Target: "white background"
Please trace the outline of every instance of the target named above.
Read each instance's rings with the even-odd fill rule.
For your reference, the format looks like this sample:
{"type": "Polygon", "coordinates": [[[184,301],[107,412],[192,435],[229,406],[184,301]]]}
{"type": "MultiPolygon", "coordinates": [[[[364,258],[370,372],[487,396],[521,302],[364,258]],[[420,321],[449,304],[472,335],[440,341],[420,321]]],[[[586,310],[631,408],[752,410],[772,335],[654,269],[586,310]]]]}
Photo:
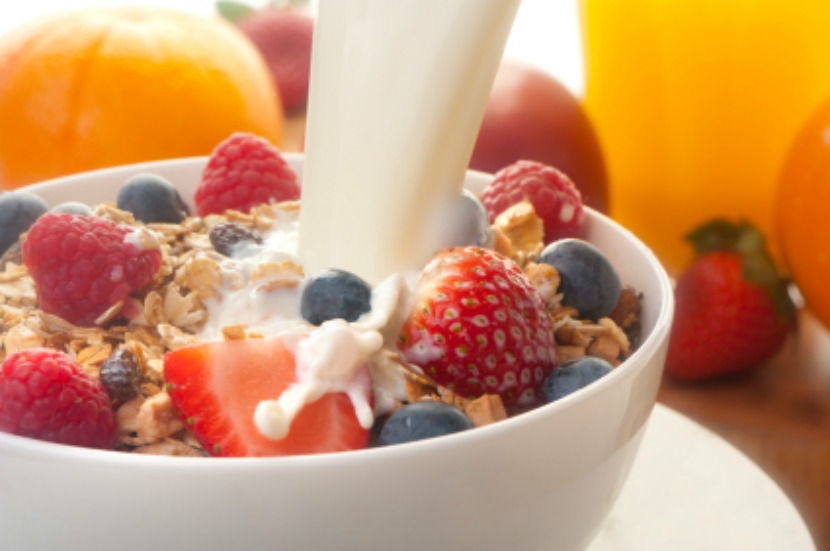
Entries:
{"type": "MultiPolygon", "coordinates": [[[[562,82],[576,95],[581,95],[584,89],[580,37],[575,0],[522,0],[505,52],[505,56],[521,58],[547,70],[562,82]]],[[[43,14],[85,6],[127,4],[158,5],[173,7],[205,15],[215,14],[215,0],[81,0],[73,1],[51,0],[5,0],[0,3],[0,35],[23,22],[43,14]]],[[[238,0],[251,5],[256,6],[264,4],[263,0],[238,0]]]]}

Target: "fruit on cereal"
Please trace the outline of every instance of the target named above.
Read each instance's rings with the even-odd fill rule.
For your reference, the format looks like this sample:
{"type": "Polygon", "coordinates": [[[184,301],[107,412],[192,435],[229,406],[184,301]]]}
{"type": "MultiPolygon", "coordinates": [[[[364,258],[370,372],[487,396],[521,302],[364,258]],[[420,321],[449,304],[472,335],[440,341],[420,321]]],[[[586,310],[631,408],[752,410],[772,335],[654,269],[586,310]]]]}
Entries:
{"type": "Polygon", "coordinates": [[[214,145],[236,130],[256,133],[280,146],[282,142],[284,113],[269,72],[259,52],[235,26],[219,19],[156,6],[115,6],[73,10],[49,14],[0,36],[0,122],[0,188],[16,187],[59,176],[100,168],[153,160],[208,155],[214,145]]]}
{"type": "Polygon", "coordinates": [[[239,18],[236,23],[241,31],[247,35],[263,55],[276,84],[286,111],[291,113],[303,110],[307,102],[311,61],[311,51],[314,22],[313,18],[289,9],[272,7],[249,13],[239,18]]]}
{"type": "Polygon", "coordinates": [[[300,196],[300,188],[296,175],[287,163],[277,148],[265,139],[249,133],[238,132],[225,139],[214,148],[203,171],[201,181],[195,193],[196,210],[199,215],[220,214],[228,209],[247,211],[258,204],[276,202],[298,200],[300,196]]]}
{"type": "Polygon", "coordinates": [[[489,212],[491,222],[507,208],[524,200],[530,200],[536,213],[544,221],[544,242],[549,243],[557,239],[569,237],[578,237],[582,235],[585,215],[583,209],[581,194],[572,181],[564,173],[553,167],[535,161],[519,161],[498,171],[482,193],[481,200],[489,212]]]}
{"type": "Polygon", "coordinates": [[[794,307],[787,293],[785,281],[780,278],[768,254],[761,234],[747,223],[734,224],[721,220],[716,220],[697,229],[689,235],[699,257],[679,276],[675,289],[676,306],[665,369],[665,373],[672,378],[685,381],[699,381],[750,370],[762,364],[782,347],[794,322],[794,307]]]}
{"type": "Polygon", "coordinates": [[[105,449],[112,449],[117,435],[117,423],[106,391],[100,383],[81,369],[70,356],[62,352],[45,348],[30,348],[12,354],[7,357],[0,368],[0,431],[57,443],[105,449]]]}
{"type": "Polygon", "coordinates": [[[577,309],[580,317],[596,321],[609,315],[618,303],[622,287],[619,275],[609,260],[598,248],[584,240],[576,239],[562,239],[549,244],[539,256],[538,262],[552,265],[559,273],[561,279],[559,291],[563,294],[562,304],[577,309]]]}
{"type": "Polygon", "coordinates": [[[146,223],[166,223],[177,224],[184,220],[188,213],[188,209],[177,190],[166,178],[153,174],[138,174],[127,179],[122,185],[117,196],[117,208],[132,213],[136,220],[146,223]]]}
{"type": "Polygon", "coordinates": [[[99,379],[109,395],[113,400],[128,401],[139,396],[142,379],[137,357],[128,348],[120,347],[111,354],[103,363],[99,373],[99,379]]]}
{"type": "Polygon", "coordinates": [[[455,406],[441,401],[422,400],[404,405],[398,409],[386,420],[379,434],[378,442],[381,446],[415,441],[458,432],[474,428],[473,422],[462,410],[455,406]]]}
{"type": "Polygon", "coordinates": [[[492,173],[519,160],[531,160],[557,167],[565,173],[576,183],[585,204],[603,212],[607,212],[609,191],[606,167],[596,131],[579,100],[560,82],[545,71],[530,64],[506,58],[500,65],[493,84],[470,163],[471,169],[492,173]]]}
{"type": "Polygon", "coordinates": [[[209,233],[209,239],[215,250],[224,256],[233,257],[237,250],[251,244],[262,244],[262,238],[254,234],[245,228],[232,222],[223,222],[216,225],[209,233]]]}
{"type": "Polygon", "coordinates": [[[313,277],[306,285],[301,296],[300,304],[302,317],[314,325],[320,325],[326,321],[334,319],[343,319],[349,322],[355,321],[363,314],[371,311],[371,288],[368,283],[358,276],[348,271],[337,269],[329,269],[321,272],[313,277]]]}
{"type": "Polygon", "coordinates": [[[558,361],[551,319],[545,310],[544,301],[527,277],[513,261],[490,250],[476,247],[447,248],[436,253],[421,273],[414,294],[414,304],[400,331],[398,348],[406,361],[422,368],[426,376],[465,397],[476,397],[486,393],[500,394],[506,406],[525,406],[539,402],[541,385],[549,372],[554,369],[558,361]]]}
{"type": "Polygon", "coordinates": [[[45,312],[56,315],[76,325],[93,326],[102,314],[126,299],[131,293],[144,287],[159,269],[162,257],[159,242],[151,232],[117,224],[107,219],[58,213],[47,213],[40,217],[29,231],[23,245],[22,258],[34,282],[40,307],[45,312]]]}
{"type": "Polygon", "coordinates": [[[489,214],[479,198],[473,193],[464,188],[459,201],[459,210],[454,220],[455,226],[451,231],[454,237],[452,245],[463,246],[472,245],[487,248],[492,248],[494,244],[494,236],[489,218],[489,214]]]}
{"type": "Polygon", "coordinates": [[[164,371],[170,396],[182,419],[209,454],[216,456],[264,456],[324,453],[363,448],[367,445],[369,433],[358,422],[351,400],[345,393],[329,393],[306,405],[293,420],[288,436],[279,440],[269,439],[260,433],[254,421],[255,410],[261,401],[276,399],[295,379],[295,359],[279,336],[266,339],[248,339],[206,343],[178,349],[165,354],[164,371]]]}
{"type": "Polygon", "coordinates": [[[560,364],[546,379],[542,389],[546,402],[552,402],[570,394],[594,382],[612,371],[614,367],[607,361],[598,357],[588,355],[568,360],[560,364]]]}
{"type": "Polygon", "coordinates": [[[38,217],[49,210],[44,200],[36,195],[26,191],[19,190],[0,194],[0,254],[2,254],[20,238],[20,234],[27,231],[38,217]]]}

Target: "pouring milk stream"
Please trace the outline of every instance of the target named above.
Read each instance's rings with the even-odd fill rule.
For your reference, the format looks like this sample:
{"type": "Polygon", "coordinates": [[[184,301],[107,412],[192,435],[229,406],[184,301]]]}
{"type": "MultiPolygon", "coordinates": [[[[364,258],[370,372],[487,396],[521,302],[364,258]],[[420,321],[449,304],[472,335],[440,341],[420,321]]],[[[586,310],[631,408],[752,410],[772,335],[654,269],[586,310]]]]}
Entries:
{"type": "Polygon", "coordinates": [[[349,270],[373,284],[393,273],[422,267],[436,248],[440,230],[447,226],[436,219],[459,194],[498,65],[520,0],[321,0],[314,34],[299,243],[301,259],[308,275],[331,266],[349,270]]]}
{"type": "Polygon", "coordinates": [[[369,382],[364,366],[370,365],[375,389],[375,411],[390,402],[383,387],[393,378],[384,375],[381,354],[384,327],[388,324],[406,284],[399,273],[418,271],[439,247],[449,224],[450,206],[457,203],[489,94],[520,0],[320,0],[314,31],[298,253],[307,277],[327,268],[341,268],[359,275],[373,286],[372,312],[351,325],[341,320],[328,321],[305,337],[282,336],[296,358],[297,380],[277,399],[260,402],[254,418],[261,433],[272,438],[284,438],[297,411],[327,392],[346,392],[351,398],[362,426],[370,428],[374,417],[365,396],[369,382]]]}

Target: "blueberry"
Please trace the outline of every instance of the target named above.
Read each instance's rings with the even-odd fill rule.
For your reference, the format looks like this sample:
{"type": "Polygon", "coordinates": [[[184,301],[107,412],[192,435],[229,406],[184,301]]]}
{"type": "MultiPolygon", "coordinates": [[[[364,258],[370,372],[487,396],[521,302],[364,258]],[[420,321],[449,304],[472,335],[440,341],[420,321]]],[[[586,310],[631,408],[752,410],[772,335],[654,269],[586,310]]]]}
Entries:
{"type": "Polygon", "coordinates": [[[494,244],[494,238],[487,210],[477,196],[468,190],[464,189],[459,201],[457,213],[457,217],[454,222],[456,229],[454,235],[454,246],[462,246],[473,245],[486,248],[492,248],[494,244]]]}
{"type": "Polygon", "coordinates": [[[62,203],[51,208],[49,212],[70,214],[84,216],[91,216],[92,212],[91,208],[87,205],[83,203],[72,201],[62,203]]]}
{"type": "Polygon", "coordinates": [[[601,378],[612,370],[613,366],[605,360],[594,356],[583,356],[566,361],[553,370],[544,381],[542,389],[543,396],[547,402],[552,402],[576,391],[601,378]]]}
{"type": "Polygon", "coordinates": [[[550,244],[544,249],[538,259],[538,263],[546,263],[555,267],[561,276],[560,291],[563,295],[562,303],[578,310],[581,317],[593,320],[608,316],[618,303],[621,291],[621,282],[618,274],[608,259],[599,249],[587,242],[579,239],[561,239],[550,244]]]}
{"type": "Polygon", "coordinates": [[[29,192],[21,190],[17,190],[0,194],[0,254],[4,253],[11,245],[18,241],[21,233],[28,231],[37,218],[48,211],[48,207],[43,199],[29,192]]]}
{"type": "Polygon", "coordinates": [[[335,269],[329,269],[322,272],[309,281],[302,293],[301,300],[301,313],[304,319],[315,325],[320,325],[327,320],[336,319],[343,319],[349,322],[355,321],[363,314],[371,310],[371,289],[367,283],[359,277],[347,271],[335,269]]]}
{"type": "Polygon", "coordinates": [[[227,222],[223,222],[215,226],[209,233],[209,238],[216,251],[225,256],[233,257],[236,249],[247,244],[262,244],[262,239],[238,224],[227,222]]]}
{"type": "Polygon", "coordinates": [[[404,405],[392,414],[381,429],[378,440],[379,446],[396,444],[420,440],[453,433],[473,428],[474,424],[466,414],[457,407],[443,402],[424,400],[404,405]]]}
{"type": "Polygon", "coordinates": [[[140,174],[130,178],[122,185],[117,198],[117,207],[122,210],[131,212],[136,220],[146,223],[180,223],[188,215],[188,210],[174,186],[164,178],[153,174],[140,174]]]}

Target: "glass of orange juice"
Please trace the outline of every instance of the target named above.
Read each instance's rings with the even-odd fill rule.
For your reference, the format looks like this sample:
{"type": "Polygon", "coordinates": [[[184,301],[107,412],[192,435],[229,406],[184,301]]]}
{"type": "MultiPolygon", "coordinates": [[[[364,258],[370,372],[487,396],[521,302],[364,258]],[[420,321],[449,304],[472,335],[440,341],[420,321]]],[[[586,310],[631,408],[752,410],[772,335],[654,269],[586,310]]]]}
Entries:
{"type": "Polygon", "coordinates": [[[690,260],[691,250],[682,237],[695,226],[716,216],[749,220],[773,240],[773,204],[777,179],[786,154],[801,124],[830,92],[830,0],[579,0],[585,59],[585,106],[599,135],[609,170],[611,215],[650,245],[670,270],[677,271],[690,260]]]}

